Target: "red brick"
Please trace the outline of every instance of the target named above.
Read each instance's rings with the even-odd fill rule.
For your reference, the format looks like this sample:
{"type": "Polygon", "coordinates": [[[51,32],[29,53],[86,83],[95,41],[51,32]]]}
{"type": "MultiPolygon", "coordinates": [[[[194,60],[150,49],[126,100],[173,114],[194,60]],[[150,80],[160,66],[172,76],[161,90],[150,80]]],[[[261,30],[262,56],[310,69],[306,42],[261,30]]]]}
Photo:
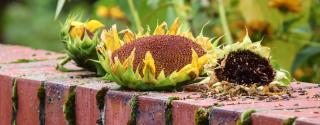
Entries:
{"type": "Polygon", "coordinates": [[[168,98],[164,97],[165,96],[159,97],[158,97],[150,95],[148,96],[139,96],[139,103],[138,110],[139,114],[137,117],[137,124],[140,125],[166,125],[166,112],[167,102],[168,98]]]}
{"type": "Polygon", "coordinates": [[[278,124],[284,124],[284,122],[290,118],[296,118],[294,117],[305,118],[320,117],[319,111],[320,113],[320,107],[318,108],[303,109],[287,110],[275,110],[263,112],[253,113],[252,116],[252,121],[253,125],[273,124],[275,125],[278,124]],[[318,114],[316,113],[313,112],[318,112],[318,114]]]}
{"type": "Polygon", "coordinates": [[[216,101],[216,100],[208,98],[208,99],[195,98],[193,99],[177,100],[173,101],[172,105],[173,117],[173,124],[181,125],[190,124],[196,124],[195,121],[195,114],[199,108],[203,107],[204,108],[208,108],[213,105],[216,101]]]}
{"type": "Polygon", "coordinates": [[[0,75],[0,125],[7,125],[11,124],[13,110],[12,112],[12,102],[11,98],[12,94],[12,87],[13,79],[11,77],[0,75]]]}
{"type": "Polygon", "coordinates": [[[19,59],[33,59],[42,60],[55,59],[59,57],[63,56],[63,55],[59,53],[51,52],[43,50],[37,50],[26,47],[19,46],[13,45],[6,45],[0,44],[0,51],[1,49],[0,58],[1,58],[0,63],[8,63],[16,61],[19,59]],[[13,55],[14,53],[14,57],[13,55]]]}
{"type": "Polygon", "coordinates": [[[289,100],[291,101],[287,101],[267,102],[260,102],[248,104],[240,104],[228,105],[220,107],[213,108],[213,110],[210,114],[210,123],[211,125],[215,125],[220,123],[227,124],[235,124],[237,119],[238,119],[243,112],[250,109],[254,109],[258,111],[262,111],[281,110],[291,110],[305,108],[314,108],[319,106],[320,105],[320,101],[308,100],[289,100]],[[228,120],[223,120],[226,119],[228,120]]]}
{"type": "Polygon", "coordinates": [[[108,125],[126,125],[129,121],[131,118],[131,114],[132,110],[129,103],[130,103],[130,99],[134,96],[135,93],[131,92],[124,92],[109,90],[106,97],[106,103],[105,122],[108,125]]]}
{"type": "Polygon", "coordinates": [[[38,90],[41,84],[41,82],[32,80],[18,78],[17,81],[17,87],[18,103],[18,107],[16,123],[19,125],[35,125],[39,124],[39,102],[40,104],[37,94],[38,90]]]}
{"type": "Polygon", "coordinates": [[[299,118],[295,120],[295,125],[320,125],[320,117],[315,117],[311,118],[299,118]]]}
{"type": "Polygon", "coordinates": [[[65,85],[63,84],[50,81],[45,83],[46,96],[45,107],[45,124],[48,125],[67,125],[68,122],[67,121],[64,116],[63,109],[64,102],[65,102],[68,96],[69,90],[70,85],[65,85]]]}
{"type": "Polygon", "coordinates": [[[78,86],[76,90],[76,120],[77,118],[76,124],[79,125],[92,125],[96,124],[100,117],[100,113],[99,108],[97,102],[96,96],[98,91],[105,87],[107,87],[107,84],[97,83],[93,83],[89,84],[86,84],[78,86]]]}

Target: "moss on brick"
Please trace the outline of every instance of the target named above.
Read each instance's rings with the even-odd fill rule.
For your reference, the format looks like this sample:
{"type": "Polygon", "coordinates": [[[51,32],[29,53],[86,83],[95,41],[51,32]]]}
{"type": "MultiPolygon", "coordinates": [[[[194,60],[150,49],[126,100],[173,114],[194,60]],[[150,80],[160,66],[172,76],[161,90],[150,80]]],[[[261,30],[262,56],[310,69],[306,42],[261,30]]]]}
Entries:
{"type": "Polygon", "coordinates": [[[76,123],[75,105],[75,100],[76,94],[75,90],[76,86],[72,86],[71,88],[70,86],[69,94],[67,99],[64,105],[63,109],[65,117],[68,122],[69,125],[75,125],[76,123]]]}
{"type": "Polygon", "coordinates": [[[169,97],[167,102],[166,103],[165,115],[166,117],[166,125],[172,125],[172,101],[175,100],[179,100],[179,97],[173,96],[171,97],[169,97]]]}
{"type": "Polygon", "coordinates": [[[9,63],[25,63],[34,62],[43,61],[45,60],[33,59],[18,59],[9,63]]]}
{"type": "Polygon", "coordinates": [[[44,83],[43,81],[38,89],[37,95],[40,103],[39,104],[39,115],[40,125],[44,125],[45,123],[45,104],[46,92],[44,84],[44,83]]]}
{"type": "Polygon", "coordinates": [[[209,125],[209,113],[208,109],[203,108],[200,108],[196,111],[195,116],[195,121],[196,125],[209,125]]]}
{"type": "Polygon", "coordinates": [[[293,125],[293,124],[297,118],[298,117],[291,117],[289,118],[285,120],[284,119],[283,125],[293,125]]]}
{"type": "Polygon", "coordinates": [[[12,120],[12,125],[16,125],[16,119],[18,108],[18,102],[17,87],[17,79],[15,78],[13,78],[12,85],[13,86],[12,89],[12,97],[11,95],[12,103],[12,108],[13,110],[12,117],[13,115],[12,120]]]}
{"type": "Polygon", "coordinates": [[[139,95],[134,95],[129,101],[129,102],[131,109],[131,117],[127,124],[128,125],[136,125],[136,119],[138,111],[138,99],[139,95]]]}
{"type": "Polygon", "coordinates": [[[97,124],[99,125],[103,125],[103,119],[104,119],[102,115],[101,114],[102,112],[103,114],[103,110],[105,106],[104,103],[105,105],[105,96],[108,90],[108,88],[106,87],[104,87],[98,91],[96,95],[96,101],[99,111],[100,111],[100,115],[98,121],[97,119],[97,124]]]}
{"type": "Polygon", "coordinates": [[[248,110],[247,110],[241,114],[240,119],[237,120],[237,125],[251,125],[252,123],[251,118],[251,114],[256,112],[256,110],[252,109],[248,110]]]}

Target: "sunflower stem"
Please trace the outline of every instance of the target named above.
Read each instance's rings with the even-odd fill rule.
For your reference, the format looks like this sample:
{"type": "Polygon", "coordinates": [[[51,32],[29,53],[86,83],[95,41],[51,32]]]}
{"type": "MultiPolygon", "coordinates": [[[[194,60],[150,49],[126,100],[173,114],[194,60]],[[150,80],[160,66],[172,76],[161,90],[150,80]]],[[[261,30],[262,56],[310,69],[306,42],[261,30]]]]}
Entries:
{"type": "Polygon", "coordinates": [[[229,31],[228,23],[226,17],[225,11],[223,3],[223,0],[217,0],[219,9],[219,14],[222,25],[224,32],[224,33],[226,37],[225,37],[227,45],[228,44],[232,44],[233,40],[231,36],[230,29],[229,31]]]}
{"type": "Polygon", "coordinates": [[[64,59],[60,61],[62,62],[58,62],[60,63],[56,66],[56,69],[61,71],[63,72],[67,72],[71,71],[63,66],[71,60],[72,59],[68,56],[64,57],[66,58],[62,58],[64,59]]]}
{"type": "Polygon", "coordinates": [[[128,2],[130,10],[132,13],[136,27],[139,33],[140,31],[141,33],[142,27],[141,22],[137,11],[134,5],[133,0],[128,0],[128,2]]]}

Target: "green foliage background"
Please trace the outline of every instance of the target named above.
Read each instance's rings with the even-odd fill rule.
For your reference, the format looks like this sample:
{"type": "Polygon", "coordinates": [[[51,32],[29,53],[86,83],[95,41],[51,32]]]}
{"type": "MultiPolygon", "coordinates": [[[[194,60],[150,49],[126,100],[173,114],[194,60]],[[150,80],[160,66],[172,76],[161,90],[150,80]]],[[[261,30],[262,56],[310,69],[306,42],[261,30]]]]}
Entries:
{"type": "Polygon", "coordinates": [[[238,41],[246,26],[250,25],[250,21],[258,20],[268,24],[268,28],[271,27],[271,33],[266,35],[264,31],[259,34],[255,32],[250,35],[256,40],[263,39],[263,44],[272,48],[272,56],[282,67],[290,71],[297,79],[302,81],[320,83],[320,18],[320,4],[319,0],[302,0],[301,4],[302,10],[296,13],[290,12],[285,12],[280,9],[270,7],[267,0],[223,0],[223,5],[219,4],[218,0],[131,0],[135,9],[130,8],[129,0],[71,0],[65,1],[64,5],[57,19],[54,20],[55,13],[57,6],[57,0],[16,0],[10,2],[4,10],[3,19],[5,43],[30,46],[34,48],[38,48],[56,51],[63,51],[63,47],[59,37],[60,24],[62,24],[68,14],[73,13],[82,13],[85,19],[97,19],[103,21],[108,27],[116,23],[120,29],[130,28],[137,32],[138,26],[135,17],[139,19],[143,28],[150,26],[151,31],[159,23],[163,21],[167,21],[169,26],[177,16],[181,19],[185,29],[189,29],[195,34],[199,34],[204,24],[208,23],[204,29],[204,35],[211,37],[218,37],[226,34],[222,27],[221,16],[219,13],[219,7],[223,6],[226,12],[227,21],[233,40],[238,41]],[[103,6],[107,8],[119,7],[124,15],[121,19],[110,16],[99,16],[96,14],[97,8],[103,6]],[[138,17],[134,16],[134,12],[137,12],[138,17]],[[236,24],[241,26],[233,26],[236,24]]]}

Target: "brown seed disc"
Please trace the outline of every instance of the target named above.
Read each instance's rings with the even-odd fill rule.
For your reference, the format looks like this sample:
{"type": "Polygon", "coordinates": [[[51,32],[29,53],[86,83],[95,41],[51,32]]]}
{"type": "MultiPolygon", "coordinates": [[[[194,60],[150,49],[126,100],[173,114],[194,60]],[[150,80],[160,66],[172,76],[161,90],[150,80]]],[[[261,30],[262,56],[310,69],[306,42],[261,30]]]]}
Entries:
{"type": "Polygon", "coordinates": [[[275,72],[270,64],[268,59],[264,58],[259,55],[248,50],[237,50],[239,51],[234,51],[229,53],[226,58],[221,59],[217,62],[223,66],[215,68],[215,71],[216,77],[221,81],[226,81],[231,83],[242,84],[252,84],[256,83],[259,85],[266,85],[273,81],[273,80],[275,76],[275,72]]]}
{"type": "Polygon", "coordinates": [[[187,38],[181,36],[169,35],[153,35],[155,36],[150,36],[137,39],[129,43],[124,45],[112,54],[112,60],[114,57],[118,57],[122,63],[126,59],[127,59],[133,49],[135,48],[135,57],[133,66],[134,72],[139,66],[140,74],[142,74],[142,70],[144,65],[143,60],[147,51],[150,51],[155,61],[156,71],[156,77],[163,69],[167,77],[170,74],[174,71],[178,71],[186,65],[191,63],[192,59],[192,53],[191,48],[193,48],[197,53],[199,57],[203,56],[206,52],[201,46],[195,43],[191,40],[187,38]]]}

